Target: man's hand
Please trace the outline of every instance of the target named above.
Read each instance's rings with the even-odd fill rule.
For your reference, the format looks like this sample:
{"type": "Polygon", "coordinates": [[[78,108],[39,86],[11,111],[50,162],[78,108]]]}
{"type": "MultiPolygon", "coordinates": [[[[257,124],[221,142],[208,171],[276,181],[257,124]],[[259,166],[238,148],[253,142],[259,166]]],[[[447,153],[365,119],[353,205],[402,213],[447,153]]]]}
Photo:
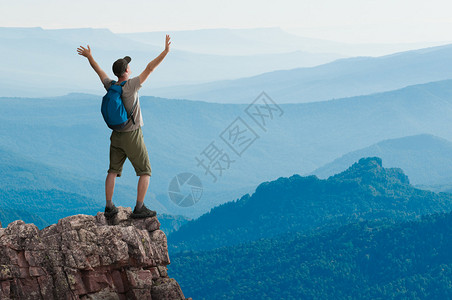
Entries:
{"type": "Polygon", "coordinates": [[[78,48],[77,49],[78,54],[83,56],[87,58],[91,66],[98,75],[99,77],[102,82],[104,81],[104,79],[108,78],[107,74],[103,71],[94,59],[91,53],[91,50],[88,44],[86,49],[82,46],[81,46],[78,48]]]}
{"type": "Polygon", "coordinates": [[[81,46],[78,48],[77,49],[78,54],[88,58],[90,56],[92,56],[90,47],[88,44],[86,49],[82,46],[81,46]]]}
{"type": "Polygon", "coordinates": [[[171,43],[170,41],[170,37],[167,33],[166,37],[165,46],[165,51],[168,52],[170,51],[170,47],[169,47],[171,43]]]}

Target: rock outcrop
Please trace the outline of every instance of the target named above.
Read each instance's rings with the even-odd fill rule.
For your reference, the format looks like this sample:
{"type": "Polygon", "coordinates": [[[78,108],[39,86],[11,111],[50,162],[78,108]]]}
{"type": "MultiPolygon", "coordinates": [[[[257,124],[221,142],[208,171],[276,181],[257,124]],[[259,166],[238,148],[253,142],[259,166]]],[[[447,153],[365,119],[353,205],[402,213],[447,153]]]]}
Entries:
{"type": "Polygon", "coordinates": [[[53,299],[57,300],[70,299],[185,299],[178,283],[167,275],[167,266],[170,262],[167,249],[166,235],[159,228],[160,224],[156,217],[138,220],[130,219],[131,209],[119,207],[119,212],[115,219],[107,222],[102,212],[95,216],[77,215],[64,218],[55,224],[40,230],[33,224],[26,224],[21,220],[13,222],[6,228],[0,228],[0,299],[53,299]]]}

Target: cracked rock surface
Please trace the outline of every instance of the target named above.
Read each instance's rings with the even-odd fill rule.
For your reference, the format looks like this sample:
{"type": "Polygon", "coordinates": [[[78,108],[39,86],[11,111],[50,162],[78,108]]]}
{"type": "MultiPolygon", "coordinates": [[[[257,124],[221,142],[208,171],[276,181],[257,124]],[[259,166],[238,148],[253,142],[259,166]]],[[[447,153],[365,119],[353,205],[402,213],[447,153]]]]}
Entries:
{"type": "Polygon", "coordinates": [[[113,220],[107,221],[102,212],[95,216],[83,215],[76,215],[60,219],[58,223],[40,230],[33,224],[26,224],[20,220],[10,223],[7,228],[0,228],[0,299],[105,299],[186,299],[178,283],[167,275],[167,265],[171,262],[168,255],[166,235],[159,229],[160,225],[157,217],[142,219],[130,219],[131,208],[118,207],[119,213],[113,220]]]}

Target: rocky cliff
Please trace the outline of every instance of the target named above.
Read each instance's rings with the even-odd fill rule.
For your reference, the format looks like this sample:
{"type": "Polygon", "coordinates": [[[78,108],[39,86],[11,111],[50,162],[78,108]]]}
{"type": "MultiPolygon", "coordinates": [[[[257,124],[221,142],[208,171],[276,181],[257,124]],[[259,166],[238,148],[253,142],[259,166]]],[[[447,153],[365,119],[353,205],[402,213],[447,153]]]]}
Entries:
{"type": "Polygon", "coordinates": [[[62,218],[58,223],[40,230],[33,224],[26,224],[20,220],[9,224],[7,228],[0,228],[0,299],[106,299],[185,299],[178,283],[167,275],[167,266],[170,262],[167,249],[166,235],[159,229],[160,223],[156,217],[139,220],[130,219],[131,209],[120,207],[118,215],[112,221],[107,221],[101,212],[95,216],[78,215],[62,218]]]}

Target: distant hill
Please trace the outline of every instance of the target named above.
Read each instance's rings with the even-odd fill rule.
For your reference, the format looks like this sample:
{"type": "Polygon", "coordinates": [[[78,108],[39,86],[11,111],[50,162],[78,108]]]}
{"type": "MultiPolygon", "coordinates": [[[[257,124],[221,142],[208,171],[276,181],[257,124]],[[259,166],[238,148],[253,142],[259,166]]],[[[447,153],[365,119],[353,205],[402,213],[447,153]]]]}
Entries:
{"type": "Polygon", "coordinates": [[[207,250],[275,236],[289,232],[308,232],[321,227],[335,227],[360,220],[386,220],[397,221],[412,220],[427,214],[447,212],[452,211],[452,194],[438,194],[417,189],[410,185],[408,178],[401,169],[383,168],[381,158],[363,158],[346,170],[326,180],[321,180],[314,176],[303,177],[296,175],[260,184],[251,196],[247,194],[239,200],[218,206],[196,220],[190,221],[168,236],[168,242],[171,252],[207,250]]]}
{"type": "Polygon", "coordinates": [[[361,157],[372,156],[382,157],[385,167],[398,167],[403,169],[410,179],[411,184],[448,184],[452,183],[452,142],[432,135],[423,134],[395,139],[385,140],[365,148],[348,153],[316,170],[312,174],[322,178],[326,178],[344,170],[350,165],[358,161],[361,157]]]}
{"type": "MultiPolygon", "coordinates": [[[[17,219],[36,224],[40,229],[56,222],[62,218],[76,213],[95,214],[99,211],[103,211],[105,205],[104,186],[104,177],[93,181],[87,178],[75,176],[60,169],[0,148],[0,190],[0,220],[4,226],[17,219]]],[[[119,184],[115,191],[115,203],[128,206],[134,206],[130,196],[136,194],[135,190],[119,184]]],[[[161,213],[167,211],[155,201],[151,205],[161,213]]]]}
{"type": "MultiPolygon", "coordinates": [[[[73,189],[78,191],[82,195],[87,195],[92,194],[97,183],[91,181],[83,178],[78,178],[72,174],[66,172],[62,169],[52,167],[39,160],[8,150],[0,146],[0,155],[2,158],[0,161],[0,189],[5,190],[17,190],[25,188],[37,190],[40,189],[44,190],[57,189],[73,189]]],[[[32,143],[29,150],[34,150],[32,143]]]]}
{"type": "Polygon", "coordinates": [[[50,223],[43,218],[39,216],[36,212],[32,213],[30,207],[23,207],[23,210],[17,209],[11,209],[2,207],[0,210],[0,225],[5,227],[11,222],[17,220],[22,220],[29,223],[32,222],[39,228],[43,228],[51,224],[50,223]]]}
{"type": "Polygon", "coordinates": [[[275,71],[250,77],[231,80],[216,81],[200,84],[174,86],[154,89],[152,95],[169,98],[180,98],[222,103],[249,103],[256,97],[259,92],[264,91],[274,98],[278,103],[303,103],[363,95],[397,89],[407,86],[452,78],[452,45],[441,46],[409,51],[378,57],[357,57],[337,60],[333,62],[314,67],[275,71]]]}
{"type": "MultiPolygon", "coordinates": [[[[58,96],[73,92],[93,93],[98,94],[103,93],[99,79],[86,60],[77,54],[76,48],[81,45],[90,45],[96,60],[109,75],[114,77],[111,70],[112,63],[118,58],[127,55],[132,57],[131,67],[133,74],[139,75],[148,63],[164,50],[165,33],[159,33],[159,44],[153,45],[133,40],[127,37],[116,34],[107,29],[80,28],[68,29],[16,28],[0,27],[0,52],[9,58],[0,66],[0,72],[8,72],[1,89],[0,96],[23,97],[58,96]]],[[[281,53],[263,53],[259,52],[234,54],[196,53],[192,51],[185,51],[178,47],[177,37],[173,37],[171,52],[162,64],[149,79],[150,83],[143,86],[144,94],[151,95],[154,88],[178,84],[189,84],[251,76],[271,71],[299,67],[319,65],[345,56],[331,53],[310,53],[295,49],[281,53]]]]}
{"type": "Polygon", "coordinates": [[[167,235],[172,232],[177,230],[184,224],[190,220],[190,219],[183,216],[176,216],[165,214],[161,214],[157,216],[160,223],[160,229],[165,232],[166,236],[167,235]]]}
{"type": "MultiPolygon", "coordinates": [[[[94,215],[104,210],[105,201],[103,177],[96,180],[91,180],[69,174],[60,169],[46,165],[37,161],[0,149],[0,180],[0,222],[5,228],[11,221],[22,220],[27,223],[33,223],[39,228],[43,228],[57,222],[60,219],[73,214],[83,214],[94,215]]],[[[157,201],[147,199],[147,204],[158,212],[158,218],[161,224],[161,228],[167,235],[191,219],[181,216],[167,214],[167,209],[157,201]]],[[[117,184],[115,191],[115,204],[133,208],[134,204],[135,188],[117,184]]]]}
{"type": "Polygon", "coordinates": [[[95,215],[98,211],[103,211],[104,205],[103,201],[96,201],[90,198],[74,193],[70,193],[59,190],[29,190],[23,189],[21,190],[0,190],[0,198],[2,201],[0,208],[4,213],[1,217],[2,224],[6,226],[11,222],[17,220],[22,220],[28,222],[38,222],[35,225],[41,228],[48,226],[58,221],[60,218],[69,216],[73,214],[82,214],[95,215]]]}
{"type": "Polygon", "coordinates": [[[386,222],[363,221],[311,235],[296,233],[283,234],[272,239],[265,239],[203,252],[191,252],[171,255],[170,275],[176,278],[184,291],[197,299],[254,299],[258,298],[273,299],[451,299],[452,257],[450,253],[452,230],[452,213],[424,217],[415,221],[398,224],[386,222]]]}

